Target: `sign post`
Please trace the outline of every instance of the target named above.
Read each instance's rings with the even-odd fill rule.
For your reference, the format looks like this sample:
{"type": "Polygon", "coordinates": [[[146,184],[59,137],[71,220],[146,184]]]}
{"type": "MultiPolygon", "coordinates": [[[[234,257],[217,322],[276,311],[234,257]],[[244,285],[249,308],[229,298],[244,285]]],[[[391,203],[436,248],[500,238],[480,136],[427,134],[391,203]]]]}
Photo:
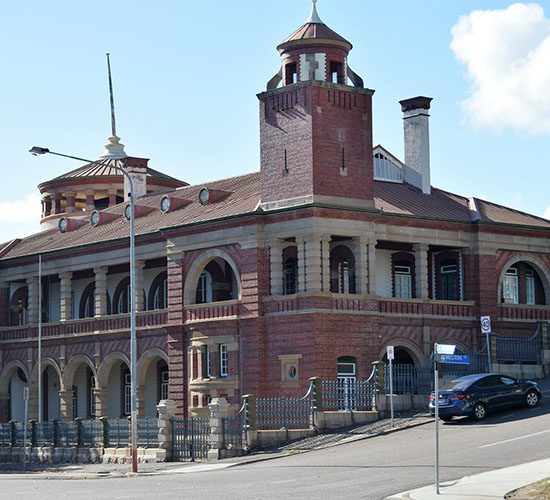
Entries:
{"type": "Polygon", "coordinates": [[[395,427],[394,426],[394,418],[393,395],[393,375],[392,362],[394,358],[394,346],[387,346],[387,357],[389,361],[390,381],[390,402],[391,424],[391,428],[395,427]]]}
{"type": "Polygon", "coordinates": [[[29,387],[24,387],[23,391],[24,401],[24,433],[23,456],[23,472],[26,472],[27,466],[27,458],[26,454],[27,448],[27,436],[28,414],[29,391],[29,387]]]}
{"type": "Polygon", "coordinates": [[[480,320],[481,324],[481,332],[486,334],[486,346],[488,358],[488,373],[491,373],[492,371],[491,348],[489,339],[489,335],[492,331],[491,326],[491,320],[490,316],[481,316],[480,320]]]}

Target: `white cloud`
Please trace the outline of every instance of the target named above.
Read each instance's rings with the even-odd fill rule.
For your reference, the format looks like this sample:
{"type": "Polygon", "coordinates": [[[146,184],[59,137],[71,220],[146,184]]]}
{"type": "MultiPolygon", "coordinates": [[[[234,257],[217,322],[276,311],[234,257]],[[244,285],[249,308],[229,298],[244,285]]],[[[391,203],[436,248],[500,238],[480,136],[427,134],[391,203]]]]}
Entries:
{"type": "Polygon", "coordinates": [[[15,238],[20,238],[38,232],[40,229],[39,223],[41,215],[41,197],[38,195],[26,195],[23,200],[18,200],[11,202],[4,202],[0,203],[0,243],[9,241],[15,238]]]}
{"type": "Polygon", "coordinates": [[[485,126],[500,130],[506,127],[533,133],[550,133],[550,18],[546,18],[542,7],[534,3],[514,3],[504,10],[478,10],[460,18],[452,30],[451,48],[457,59],[466,65],[468,78],[472,83],[472,94],[461,105],[475,127],[485,126]]]}
{"type": "Polygon", "coordinates": [[[550,204],[546,209],[543,215],[543,217],[549,219],[550,221],[550,204]]]}
{"type": "Polygon", "coordinates": [[[41,197],[33,194],[31,195],[26,195],[24,200],[18,200],[11,202],[0,202],[0,222],[11,222],[15,220],[23,222],[32,221],[39,221],[41,216],[41,197]]]}

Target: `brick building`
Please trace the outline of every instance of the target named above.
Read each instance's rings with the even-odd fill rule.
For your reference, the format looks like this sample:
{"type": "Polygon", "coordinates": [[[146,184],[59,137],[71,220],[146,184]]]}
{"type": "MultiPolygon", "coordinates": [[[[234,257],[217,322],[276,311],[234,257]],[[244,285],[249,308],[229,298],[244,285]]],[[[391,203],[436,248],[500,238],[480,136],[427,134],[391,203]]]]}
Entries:
{"type": "Polygon", "coordinates": [[[350,67],[348,58],[352,45],[321,21],[314,6],[308,21],[278,46],[282,67],[258,96],[260,108],[261,171],[192,186],[147,168],[147,160],[127,156],[117,136],[112,138],[98,161],[40,185],[43,196],[43,232],[0,245],[0,420],[21,419],[23,386],[30,386],[31,417],[38,416],[37,381],[42,376],[43,419],[103,416],[120,417],[129,413],[129,348],[130,344],[129,233],[122,177],[108,167],[113,162],[127,168],[136,183],[137,390],[139,416],[153,416],[158,399],[173,398],[180,414],[202,413],[210,398],[224,396],[237,406],[242,395],[301,395],[307,389],[309,377],[369,376],[372,362],[383,358],[387,344],[396,346],[396,363],[426,364],[434,342],[456,343],[465,353],[479,350],[484,341],[479,332],[479,316],[491,315],[495,332],[531,335],[540,319],[550,320],[550,221],[491,203],[440,190],[430,185],[429,128],[430,98],[418,97],[401,101],[405,141],[405,161],[372,142],[372,91],[350,67]],[[38,375],[38,317],[42,323],[42,373],[38,375]]]}

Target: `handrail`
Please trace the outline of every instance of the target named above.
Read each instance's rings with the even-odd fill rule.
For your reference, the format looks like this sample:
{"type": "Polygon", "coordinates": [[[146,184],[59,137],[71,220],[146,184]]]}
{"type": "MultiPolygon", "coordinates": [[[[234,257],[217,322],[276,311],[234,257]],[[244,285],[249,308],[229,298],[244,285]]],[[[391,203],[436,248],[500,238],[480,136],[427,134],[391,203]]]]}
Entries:
{"type": "Polygon", "coordinates": [[[371,374],[368,379],[367,379],[363,382],[368,382],[372,379],[376,372],[376,365],[374,365],[372,370],[371,374]]]}

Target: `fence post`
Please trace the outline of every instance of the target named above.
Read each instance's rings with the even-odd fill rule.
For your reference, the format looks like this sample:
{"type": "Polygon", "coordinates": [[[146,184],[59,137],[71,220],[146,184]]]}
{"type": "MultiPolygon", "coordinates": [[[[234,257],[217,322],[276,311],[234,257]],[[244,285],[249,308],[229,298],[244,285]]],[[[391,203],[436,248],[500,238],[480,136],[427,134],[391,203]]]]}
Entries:
{"type": "Polygon", "coordinates": [[[498,371],[498,367],[494,366],[498,364],[497,353],[497,335],[493,333],[492,332],[489,337],[490,346],[491,352],[490,351],[491,357],[492,371],[494,372],[498,371]]]}
{"type": "Polygon", "coordinates": [[[381,361],[376,361],[371,363],[375,368],[375,384],[376,388],[375,403],[375,409],[378,409],[380,406],[380,398],[385,396],[385,372],[384,374],[385,363],[381,361]]]}
{"type": "Polygon", "coordinates": [[[323,379],[319,377],[312,377],[309,379],[312,386],[312,402],[313,406],[312,411],[312,419],[311,426],[312,428],[323,429],[325,428],[325,420],[323,402],[323,379]]]}
{"type": "Polygon", "coordinates": [[[10,426],[10,446],[15,448],[16,444],[15,425],[16,422],[14,420],[10,420],[9,422],[10,426]]]}
{"type": "Polygon", "coordinates": [[[210,437],[209,435],[210,448],[208,452],[208,460],[217,460],[222,458],[222,451],[224,447],[223,423],[223,419],[228,417],[229,411],[229,404],[225,398],[213,398],[211,402],[208,406],[210,411],[210,437]]]}
{"type": "Polygon", "coordinates": [[[172,400],[162,400],[157,404],[158,420],[158,427],[159,431],[158,438],[159,446],[164,452],[164,461],[171,461],[173,458],[173,446],[172,442],[173,438],[173,418],[175,417],[177,408],[175,402],[172,400]]]}
{"type": "Polygon", "coordinates": [[[80,448],[82,445],[82,422],[83,418],[78,416],[75,420],[76,426],[76,438],[77,448],[80,448]]]}
{"type": "Polygon", "coordinates": [[[246,433],[248,446],[252,449],[255,448],[257,441],[257,425],[256,402],[256,396],[251,394],[243,396],[243,400],[245,408],[244,410],[245,414],[245,431],[246,433]]]}
{"type": "Polygon", "coordinates": [[[31,447],[36,447],[36,421],[34,420],[30,420],[29,423],[29,427],[28,431],[30,436],[30,443],[31,447]]]}
{"type": "Polygon", "coordinates": [[[52,423],[52,443],[51,443],[53,447],[56,447],[58,443],[58,420],[53,418],[52,423]]]}
{"type": "Polygon", "coordinates": [[[102,427],[101,432],[101,441],[104,449],[108,447],[108,440],[107,423],[108,417],[104,416],[100,417],[99,418],[102,427]]]}

